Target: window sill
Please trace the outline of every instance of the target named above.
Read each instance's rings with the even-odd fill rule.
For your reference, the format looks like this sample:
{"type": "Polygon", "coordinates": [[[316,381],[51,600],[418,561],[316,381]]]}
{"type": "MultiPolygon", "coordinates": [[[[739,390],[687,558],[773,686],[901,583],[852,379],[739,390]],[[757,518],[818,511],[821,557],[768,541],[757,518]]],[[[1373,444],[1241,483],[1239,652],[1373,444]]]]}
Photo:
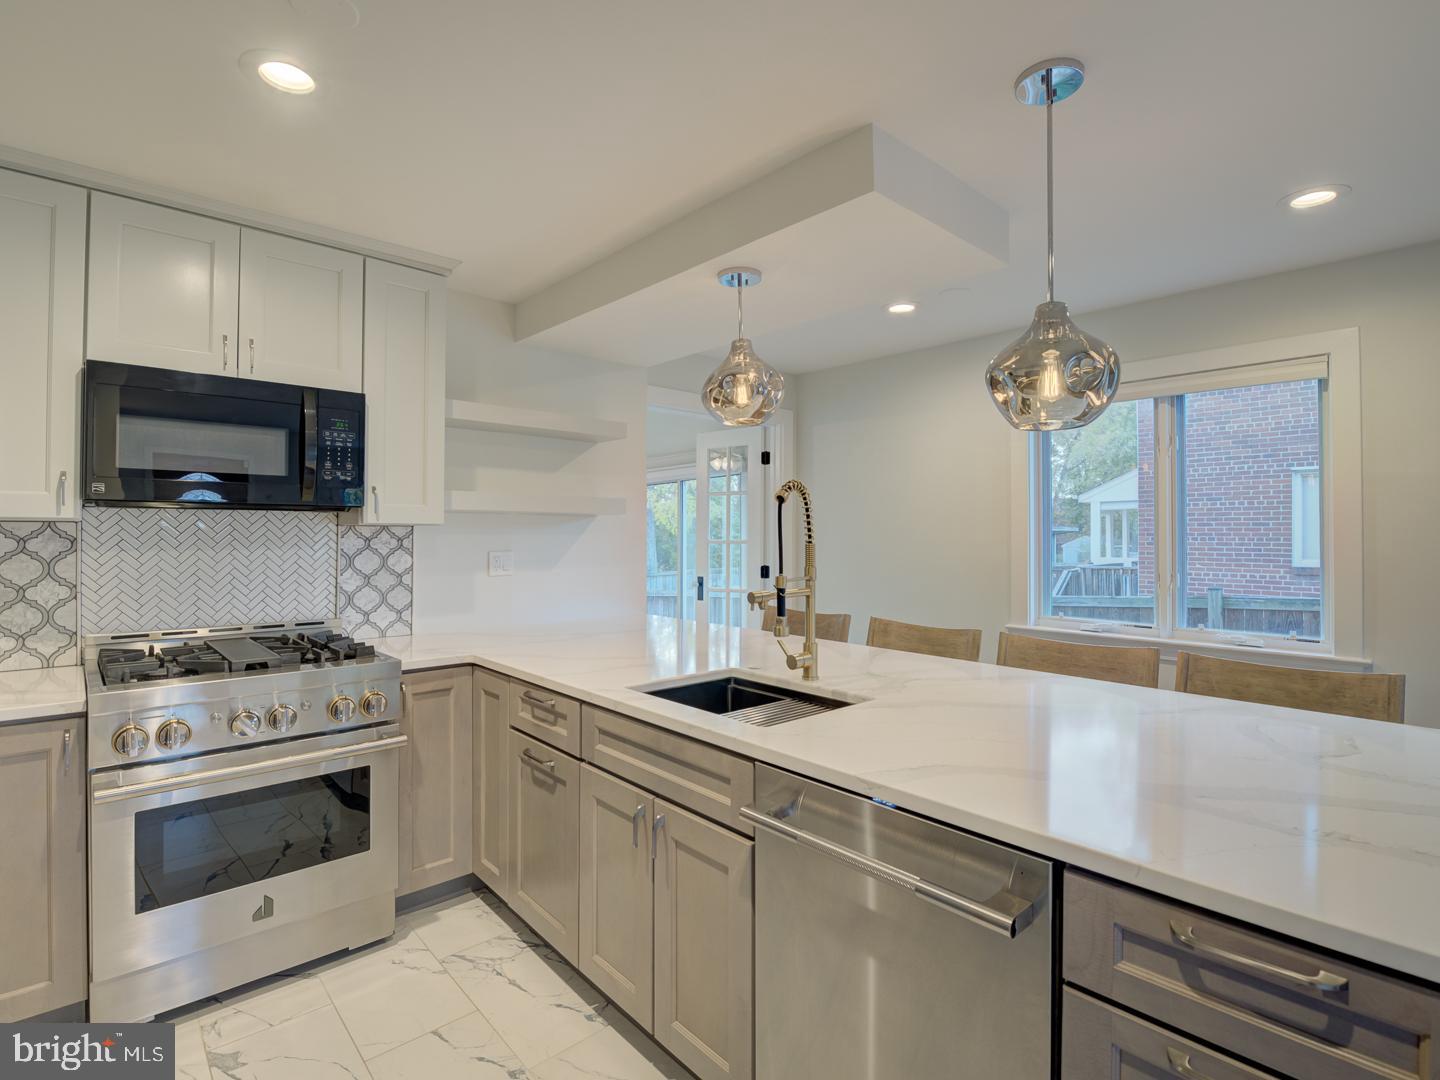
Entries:
{"type": "Polygon", "coordinates": [[[1144,646],[1160,648],[1162,660],[1173,662],[1180,651],[1212,656],[1305,669],[1352,672],[1370,672],[1373,667],[1373,660],[1267,646],[1246,646],[1153,636],[1141,634],[1082,630],[1053,625],[1008,624],[1005,629],[1010,632],[1069,641],[1114,646],[1144,646]]]}

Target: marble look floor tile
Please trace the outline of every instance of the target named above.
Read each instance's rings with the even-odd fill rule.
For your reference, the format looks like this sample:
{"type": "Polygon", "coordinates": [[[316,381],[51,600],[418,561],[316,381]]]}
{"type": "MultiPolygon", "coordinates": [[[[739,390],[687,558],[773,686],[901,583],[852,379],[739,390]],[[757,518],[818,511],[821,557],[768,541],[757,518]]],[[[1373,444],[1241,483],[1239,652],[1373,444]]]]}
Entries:
{"type": "Polygon", "coordinates": [[[207,1051],[213,1080],[369,1080],[370,1074],[334,1007],[325,1007],[229,1044],[222,1049],[207,1051]]]}
{"type": "Polygon", "coordinates": [[[503,1041],[494,1028],[479,1012],[472,1012],[462,1018],[375,1058],[367,1064],[376,1080],[525,1080],[530,1076],[512,1049],[503,1041]]]}
{"type": "Polygon", "coordinates": [[[488,895],[466,894],[442,903],[407,913],[397,921],[414,932],[435,955],[442,958],[467,946],[478,944],[497,936],[513,933],[511,926],[497,912],[488,895]]]}
{"type": "Polygon", "coordinates": [[[536,1080],[693,1080],[693,1075],[671,1057],[629,1020],[612,1010],[610,1025],[534,1068],[530,1074],[536,1080]]]}
{"type": "Polygon", "coordinates": [[[212,1050],[331,1004],[330,999],[319,977],[311,974],[288,974],[273,977],[221,995],[219,1006],[199,1018],[198,1022],[206,1047],[212,1050]]]}
{"type": "Polygon", "coordinates": [[[527,1067],[538,1064],[577,1043],[607,1024],[608,1003],[604,997],[552,950],[527,933],[522,936],[504,935],[457,951],[443,959],[446,969],[527,1067]]]}
{"type": "Polygon", "coordinates": [[[174,1022],[176,1039],[175,1050],[176,1080],[211,1080],[206,1049],[201,1032],[201,1024],[197,1018],[174,1022]]]}
{"type": "Polygon", "coordinates": [[[401,929],[387,946],[322,968],[320,978],[365,1059],[373,1058],[467,1014],[474,1007],[437,958],[425,946],[422,940],[410,930],[401,929]]]}

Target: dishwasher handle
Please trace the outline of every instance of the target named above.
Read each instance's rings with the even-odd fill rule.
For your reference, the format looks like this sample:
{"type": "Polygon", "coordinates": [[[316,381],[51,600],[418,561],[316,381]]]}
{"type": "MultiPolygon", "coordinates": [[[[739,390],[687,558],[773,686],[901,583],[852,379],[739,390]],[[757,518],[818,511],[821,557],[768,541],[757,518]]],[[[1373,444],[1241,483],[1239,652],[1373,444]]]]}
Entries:
{"type": "Polygon", "coordinates": [[[992,931],[1012,939],[1030,925],[1036,913],[1035,903],[1003,890],[985,902],[962,896],[895,866],[781,821],[773,815],[745,805],[739,809],[739,816],[752,824],[838,860],[877,879],[904,889],[943,909],[968,919],[992,931]]]}

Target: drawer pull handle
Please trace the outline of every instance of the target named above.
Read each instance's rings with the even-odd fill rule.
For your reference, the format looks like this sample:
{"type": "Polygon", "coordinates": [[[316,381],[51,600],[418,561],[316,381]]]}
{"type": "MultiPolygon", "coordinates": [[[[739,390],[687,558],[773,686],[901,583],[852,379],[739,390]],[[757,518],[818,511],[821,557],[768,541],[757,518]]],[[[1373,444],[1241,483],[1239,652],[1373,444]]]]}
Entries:
{"type": "Polygon", "coordinates": [[[528,748],[523,748],[521,753],[523,758],[536,765],[553,771],[557,764],[555,759],[546,760],[541,758],[536,755],[528,748]]]}
{"type": "Polygon", "coordinates": [[[1192,1080],[1211,1080],[1208,1076],[1193,1067],[1189,1054],[1173,1047],[1166,1047],[1167,1060],[1170,1070],[1179,1076],[1192,1080]]]}
{"type": "Polygon", "coordinates": [[[535,694],[534,692],[527,690],[521,693],[521,698],[533,706],[537,706],[548,709],[555,709],[557,703],[555,698],[545,698],[535,694]]]}
{"type": "Polygon", "coordinates": [[[1195,935],[1194,928],[1171,920],[1170,927],[1172,935],[1177,942],[1198,953],[1219,959],[1240,968],[1277,978],[1325,992],[1335,992],[1347,989],[1349,984],[1348,978],[1336,975],[1321,969],[1313,975],[1299,972],[1241,955],[1200,941],[1195,935]]]}

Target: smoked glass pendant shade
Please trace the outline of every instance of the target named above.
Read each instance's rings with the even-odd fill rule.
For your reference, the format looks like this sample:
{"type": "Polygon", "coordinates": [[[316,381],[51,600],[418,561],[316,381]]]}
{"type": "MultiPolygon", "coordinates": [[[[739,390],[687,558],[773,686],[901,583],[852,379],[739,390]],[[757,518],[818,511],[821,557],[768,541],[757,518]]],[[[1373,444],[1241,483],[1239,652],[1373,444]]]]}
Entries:
{"type": "Polygon", "coordinates": [[[1051,431],[1084,426],[1100,414],[1113,398],[1120,383],[1119,357],[1109,344],[1074,325],[1063,302],[1048,301],[1038,306],[1029,329],[992,359],[986,374],[988,388],[999,411],[1018,430],[1051,431]]]}
{"type": "Polygon", "coordinates": [[[784,380],[781,374],[757,356],[748,338],[740,337],[733,342],[725,359],[707,379],[702,389],[702,400],[709,413],[726,426],[746,427],[763,424],[778,406],[783,396],[784,380]]]}

